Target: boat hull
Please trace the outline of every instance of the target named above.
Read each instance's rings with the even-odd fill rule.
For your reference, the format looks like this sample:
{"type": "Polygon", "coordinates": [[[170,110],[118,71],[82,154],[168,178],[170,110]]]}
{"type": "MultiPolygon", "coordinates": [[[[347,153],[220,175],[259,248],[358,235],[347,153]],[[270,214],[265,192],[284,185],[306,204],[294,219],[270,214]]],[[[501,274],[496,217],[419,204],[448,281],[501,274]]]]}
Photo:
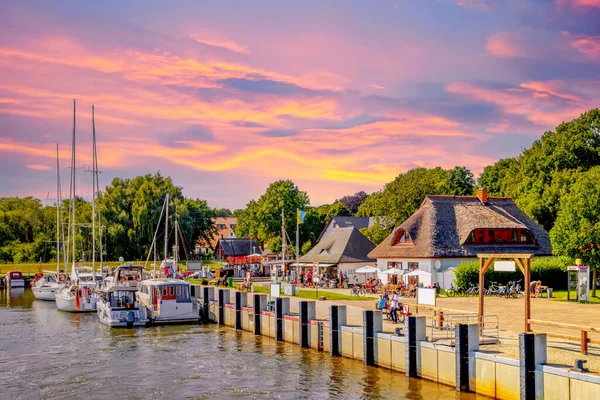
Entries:
{"type": "Polygon", "coordinates": [[[104,301],[99,300],[97,304],[98,315],[101,322],[102,323],[110,327],[121,328],[128,328],[143,327],[147,325],[148,321],[146,317],[145,310],[136,309],[111,309],[104,301]]]}
{"type": "Polygon", "coordinates": [[[76,300],[74,297],[70,297],[61,296],[57,293],[55,296],[56,305],[59,310],[67,312],[81,313],[90,312],[96,312],[95,301],[94,295],[89,302],[85,301],[80,301],[78,308],[76,300]]]}
{"type": "Polygon", "coordinates": [[[35,286],[31,288],[35,298],[39,300],[50,301],[55,301],[55,295],[59,288],[58,286],[54,287],[50,286],[36,287],[35,286]]]}

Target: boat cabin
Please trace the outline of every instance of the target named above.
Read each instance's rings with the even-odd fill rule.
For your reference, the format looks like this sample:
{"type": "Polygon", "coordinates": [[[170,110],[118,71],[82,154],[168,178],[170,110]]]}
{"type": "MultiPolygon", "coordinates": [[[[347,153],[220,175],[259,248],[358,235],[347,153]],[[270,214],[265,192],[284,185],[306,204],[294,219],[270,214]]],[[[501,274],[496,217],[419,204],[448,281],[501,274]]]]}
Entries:
{"type": "Polygon", "coordinates": [[[139,289],[137,293],[138,300],[141,305],[147,308],[148,312],[148,318],[154,322],[168,322],[196,320],[200,317],[197,311],[197,304],[193,302],[190,291],[191,285],[187,282],[175,279],[161,278],[159,279],[151,279],[142,281],[139,289]]]}

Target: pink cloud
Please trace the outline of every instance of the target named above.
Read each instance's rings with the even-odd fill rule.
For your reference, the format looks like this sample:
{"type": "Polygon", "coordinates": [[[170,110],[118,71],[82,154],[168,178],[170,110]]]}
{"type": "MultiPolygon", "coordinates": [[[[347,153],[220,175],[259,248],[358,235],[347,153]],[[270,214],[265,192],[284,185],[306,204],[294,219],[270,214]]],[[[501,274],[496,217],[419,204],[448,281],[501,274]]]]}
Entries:
{"type": "Polygon", "coordinates": [[[232,52],[237,53],[244,55],[248,55],[251,53],[247,46],[244,45],[226,38],[222,35],[213,31],[203,30],[200,32],[196,32],[187,36],[198,43],[209,46],[221,48],[228,50],[232,52]]]}
{"type": "Polygon", "coordinates": [[[583,8],[594,7],[600,7],[600,0],[556,0],[556,3],[558,7],[583,8]]]}
{"type": "Polygon", "coordinates": [[[490,36],[487,40],[485,48],[488,52],[496,56],[512,58],[515,57],[521,57],[526,58],[531,56],[519,41],[518,38],[518,33],[514,32],[502,32],[490,36]]]}
{"type": "Polygon", "coordinates": [[[574,48],[582,54],[587,58],[593,61],[600,61],[600,36],[593,36],[577,35],[565,34],[569,37],[572,38],[571,45],[574,48]]]}
{"type": "Polygon", "coordinates": [[[488,0],[456,0],[456,4],[461,7],[471,9],[482,11],[489,11],[490,9],[488,0]]]}
{"type": "Polygon", "coordinates": [[[34,170],[36,170],[45,171],[52,170],[52,168],[48,166],[39,164],[27,164],[26,167],[27,168],[34,170]]]}

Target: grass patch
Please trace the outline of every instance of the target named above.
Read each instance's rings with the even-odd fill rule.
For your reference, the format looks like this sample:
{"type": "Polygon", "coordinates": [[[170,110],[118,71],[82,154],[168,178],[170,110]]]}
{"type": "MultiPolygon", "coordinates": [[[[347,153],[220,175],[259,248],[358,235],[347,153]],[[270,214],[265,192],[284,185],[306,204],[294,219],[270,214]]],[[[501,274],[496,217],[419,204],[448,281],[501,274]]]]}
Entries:
{"type": "MultiPolygon", "coordinates": [[[[565,290],[556,290],[558,291],[553,291],[553,300],[558,301],[565,302],[569,301],[567,299],[567,291],[565,290]]],[[[592,297],[592,292],[590,289],[590,304],[600,304],[600,298],[598,297],[592,297]]],[[[572,292],[571,295],[572,297],[577,295],[572,292]]],[[[597,290],[597,293],[600,292],[600,290],[597,290]]]]}
{"type": "MultiPolygon", "coordinates": [[[[42,263],[28,264],[22,263],[24,264],[0,264],[0,275],[4,275],[10,271],[18,271],[22,272],[26,277],[29,272],[29,276],[33,276],[39,271],[41,266],[42,271],[56,271],[56,263],[42,263]]],[[[103,262],[104,266],[112,267],[116,267],[122,264],[117,261],[115,262],[103,262]]],[[[144,261],[137,261],[132,263],[135,265],[143,265],[144,261]]],[[[91,262],[87,262],[79,264],[83,265],[91,266],[91,262]]],[[[61,262],[61,272],[64,273],[63,265],[61,262]]],[[[99,261],[95,264],[99,267],[99,261]]]]}

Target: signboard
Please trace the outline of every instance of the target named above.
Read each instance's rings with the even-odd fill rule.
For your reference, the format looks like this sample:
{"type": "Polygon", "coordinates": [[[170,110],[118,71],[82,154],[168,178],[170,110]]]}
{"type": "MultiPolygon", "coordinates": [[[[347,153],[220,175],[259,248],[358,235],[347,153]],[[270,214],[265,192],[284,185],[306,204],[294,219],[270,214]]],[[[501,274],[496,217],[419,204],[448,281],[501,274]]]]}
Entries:
{"type": "Polygon", "coordinates": [[[494,264],[494,271],[499,272],[515,272],[516,270],[516,266],[515,261],[495,261],[494,264]]]}
{"type": "Polygon", "coordinates": [[[313,276],[312,279],[313,283],[318,284],[320,282],[320,278],[318,277],[313,276]]]}
{"type": "Polygon", "coordinates": [[[317,262],[313,262],[313,275],[317,275],[318,277],[319,273],[319,263],[317,262]]]}
{"type": "Polygon", "coordinates": [[[432,288],[424,288],[418,287],[417,290],[417,304],[421,305],[425,305],[436,306],[436,289],[432,288]]]}
{"type": "Polygon", "coordinates": [[[270,287],[270,294],[272,298],[280,297],[281,284],[271,284],[270,287]]]}

